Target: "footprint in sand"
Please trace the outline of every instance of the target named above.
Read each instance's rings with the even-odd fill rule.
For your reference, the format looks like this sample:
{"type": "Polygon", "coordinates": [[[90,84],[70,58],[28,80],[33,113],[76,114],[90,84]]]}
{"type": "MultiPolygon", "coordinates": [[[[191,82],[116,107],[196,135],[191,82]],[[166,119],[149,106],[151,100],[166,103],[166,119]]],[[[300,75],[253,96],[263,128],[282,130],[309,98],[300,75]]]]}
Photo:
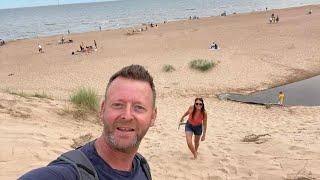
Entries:
{"type": "Polygon", "coordinates": [[[290,145],[289,150],[300,150],[304,149],[304,148],[296,146],[291,146],[290,145]]]}
{"type": "Polygon", "coordinates": [[[229,171],[230,174],[236,175],[237,173],[237,167],[232,165],[228,165],[226,166],[229,171]]]}

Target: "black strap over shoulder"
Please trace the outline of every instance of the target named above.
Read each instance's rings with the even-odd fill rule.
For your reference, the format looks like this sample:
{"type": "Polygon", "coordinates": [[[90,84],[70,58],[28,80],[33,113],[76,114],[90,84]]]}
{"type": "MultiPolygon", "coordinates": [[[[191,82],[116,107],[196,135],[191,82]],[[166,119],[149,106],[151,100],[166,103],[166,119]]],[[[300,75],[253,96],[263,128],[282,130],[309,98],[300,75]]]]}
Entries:
{"type": "MultiPolygon", "coordinates": [[[[63,154],[54,161],[49,164],[49,165],[56,162],[63,161],[64,161],[73,165],[77,172],[80,180],[99,180],[97,173],[94,167],[91,162],[84,153],[80,150],[76,149],[77,150],[72,150],[67,152],[63,154]]],[[[152,178],[150,168],[147,161],[146,160],[141,154],[137,153],[136,155],[139,161],[143,171],[147,177],[148,180],[152,180],[152,178]]]]}
{"type": "Polygon", "coordinates": [[[151,171],[149,165],[147,161],[141,154],[137,153],[136,155],[137,157],[140,162],[142,168],[147,177],[148,180],[152,180],[151,171]]]}
{"type": "MultiPolygon", "coordinates": [[[[79,177],[80,180],[99,180],[97,173],[91,162],[83,152],[77,149],[76,150],[72,150],[67,152],[63,154],[56,160],[52,162],[63,161],[67,162],[74,166],[75,169],[77,170],[79,177]]],[[[51,164],[50,162],[49,166],[51,164]]]]}

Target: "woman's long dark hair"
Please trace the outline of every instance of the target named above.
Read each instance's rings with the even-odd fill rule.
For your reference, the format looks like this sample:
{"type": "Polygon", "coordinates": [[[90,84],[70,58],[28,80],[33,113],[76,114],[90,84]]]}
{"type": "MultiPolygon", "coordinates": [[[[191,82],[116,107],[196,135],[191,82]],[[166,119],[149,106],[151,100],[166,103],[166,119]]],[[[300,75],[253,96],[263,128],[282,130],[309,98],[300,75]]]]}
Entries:
{"type": "Polygon", "coordinates": [[[202,102],[202,106],[201,110],[202,114],[204,114],[205,108],[204,101],[203,103],[203,98],[195,98],[193,107],[192,116],[192,120],[194,117],[194,115],[196,111],[195,108],[196,110],[195,104],[197,100],[201,101],[202,102]]]}

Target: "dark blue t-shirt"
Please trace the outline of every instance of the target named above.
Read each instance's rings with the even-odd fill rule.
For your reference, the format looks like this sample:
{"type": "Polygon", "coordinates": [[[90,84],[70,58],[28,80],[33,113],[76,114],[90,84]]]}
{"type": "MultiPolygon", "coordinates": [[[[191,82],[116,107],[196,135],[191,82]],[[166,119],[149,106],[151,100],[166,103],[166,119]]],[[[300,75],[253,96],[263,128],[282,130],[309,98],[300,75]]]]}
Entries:
{"type": "MultiPolygon", "coordinates": [[[[133,168],[130,172],[124,171],[115,170],[100,157],[97,152],[94,146],[94,141],[88,143],[79,149],[88,157],[88,158],[96,169],[98,176],[100,180],[148,180],[141,166],[137,156],[134,157],[133,164],[133,168]]],[[[76,169],[70,164],[66,162],[61,161],[51,164],[48,166],[33,170],[23,175],[19,180],[60,180],[78,180],[79,178],[76,169]]]]}

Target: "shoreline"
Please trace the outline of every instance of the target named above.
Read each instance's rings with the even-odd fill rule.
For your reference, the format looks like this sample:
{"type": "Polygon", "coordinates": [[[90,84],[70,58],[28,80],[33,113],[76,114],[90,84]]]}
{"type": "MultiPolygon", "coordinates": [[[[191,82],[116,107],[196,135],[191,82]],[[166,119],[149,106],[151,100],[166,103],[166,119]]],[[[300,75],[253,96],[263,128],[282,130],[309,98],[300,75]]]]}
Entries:
{"type": "MultiPolygon", "coordinates": [[[[282,69],[285,73],[281,75],[281,78],[274,78],[268,79],[268,82],[259,82],[248,86],[232,87],[224,85],[220,85],[216,88],[206,87],[208,84],[205,85],[207,93],[199,92],[193,88],[189,89],[186,83],[183,87],[176,86],[179,82],[172,81],[170,86],[162,84],[159,88],[164,90],[159,96],[165,97],[173,91],[176,95],[180,94],[183,96],[195,94],[201,94],[207,97],[227,92],[232,93],[250,93],[260,91],[266,89],[283,85],[316,76],[320,74],[320,69],[315,66],[310,66],[307,68],[282,64],[272,57],[275,55],[267,51],[266,47],[254,48],[258,52],[258,57],[250,47],[241,48],[241,38],[234,43],[234,40],[229,38],[228,35],[224,35],[217,31],[215,37],[222,42],[226,39],[230,42],[226,45],[222,44],[222,50],[216,53],[206,52],[206,47],[203,47],[203,37],[210,34],[210,30],[202,29],[207,28],[212,29],[217,23],[222,31],[228,31],[230,35],[234,31],[227,28],[243,25],[236,23],[239,19],[243,19],[250,18],[259,19],[263,18],[266,23],[259,26],[266,26],[258,30],[263,33],[255,35],[260,39],[265,37],[267,32],[262,32],[269,29],[272,30],[276,28],[280,30],[281,26],[268,24],[265,17],[272,12],[288,13],[310,8],[319,9],[320,5],[311,5],[277,10],[273,10],[235,14],[224,17],[218,16],[202,18],[195,20],[185,20],[170,22],[163,24],[159,24],[159,27],[151,28],[146,32],[142,32],[129,36],[125,34],[133,28],[116,29],[81,33],[73,33],[64,37],[74,39],[74,43],[59,46],[56,42],[60,39],[61,35],[31,39],[17,40],[8,42],[5,46],[1,47],[0,51],[5,52],[7,47],[10,46],[8,50],[20,46],[24,48],[21,52],[15,52],[18,56],[12,57],[13,63],[2,60],[5,64],[11,64],[13,70],[3,69],[10,74],[15,74],[14,71],[33,67],[24,67],[21,58],[28,54],[27,59],[31,60],[30,63],[40,67],[36,71],[40,70],[43,63],[48,63],[61,68],[69,67],[70,71],[62,71],[65,73],[72,72],[72,66],[78,66],[76,61],[71,61],[67,59],[84,61],[83,63],[93,67],[99,65],[105,66],[106,64],[101,61],[102,57],[109,59],[119,59],[117,60],[110,60],[116,63],[121,59],[141,56],[144,60],[158,56],[162,58],[168,58],[181,59],[173,53],[186,58],[199,58],[192,53],[195,52],[200,52],[199,57],[211,59],[222,62],[217,65],[218,70],[225,66],[225,60],[228,64],[232,63],[233,56],[238,59],[238,54],[242,55],[240,57],[251,61],[255,63],[254,59],[261,59],[260,64],[271,66],[279,64],[282,69]],[[104,47],[91,55],[87,57],[82,55],[74,57],[64,53],[67,50],[71,52],[70,48],[76,48],[80,42],[90,43],[95,39],[101,39],[100,44],[104,47]],[[143,50],[146,55],[140,55],[135,53],[135,49],[146,48],[142,45],[134,49],[135,42],[140,42],[147,41],[153,43],[156,36],[160,39],[160,47],[155,44],[149,44],[152,46],[151,51],[143,50]],[[200,45],[192,45],[190,46],[182,44],[174,46],[169,45],[176,42],[170,38],[180,32],[177,42],[184,40],[180,38],[196,38],[202,41],[200,45]],[[35,50],[38,43],[44,45],[46,50],[51,51],[40,56],[33,52],[30,55],[30,48],[35,50]],[[85,61],[92,58],[99,60],[94,61],[96,65],[91,64],[85,61]],[[176,92],[179,88],[187,89],[184,94],[176,92]],[[113,48],[112,41],[116,42],[117,48],[113,48]],[[67,66],[62,66],[58,63],[67,63],[67,66]],[[38,59],[42,57],[48,60],[44,61],[38,59]],[[198,31],[202,31],[205,35],[199,34],[198,31]],[[124,45],[129,42],[129,48],[124,45]],[[53,59],[59,59],[56,63],[53,59]],[[163,41],[160,37],[165,37],[163,41]]],[[[15,90],[22,89],[27,92],[38,90],[45,91],[48,89],[39,87],[27,88],[17,88],[17,86],[10,86],[11,82],[7,81],[1,89],[9,88],[15,90]]],[[[185,71],[200,77],[198,73],[186,69],[186,61],[184,64],[178,63],[179,69],[172,74],[180,75],[185,71]]],[[[287,52],[298,50],[297,53],[303,52],[299,47],[295,47],[293,41],[287,48],[287,52]]],[[[172,63],[169,59],[162,63],[154,62],[158,65],[172,63]]],[[[288,35],[284,34],[278,37],[283,42],[288,35]],[[280,37],[285,36],[283,40],[280,37]]],[[[235,31],[245,31],[242,26],[235,31]]],[[[10,53],[6,52],[5,58],[10,58],[10,53]]],[[[159,74],[162,78],[166,78],[166,74],[159,74]]],[[[205,74],[205,78],[211,81],[209,76],[205,74]]],[[[80,85],[66,88],[70,90],[80,85]]],[[[255,33],[255,29],[251,28],[249,31],[255,33]]],[[[284,53],[279,51],[276,54],[277,59],[280,53],[284,53]]],[[[247,23],[254,27],[256,23],[247,23]]],[[[316,55],[308,55],[310,59],[316,55]]],[[[187,40],[186,43],[194,43],[191,41],[187,40]]],[[[151,62],[146,66],[153,66],[151,62]]],[[[215,73],[215,69],[208,73],[215,73]]],[[[234,70],[238,71],[235,65],[234,70]]],[[[59,72],[61,70],[57,69],[55,71],[59,72]]],[[[3,79],[6,74],[2,74],[3,79]]],[[[15,79],[14,76],[9,78],[15,79]]],[[[295,57],[294,53],[291,57],[295,57]]],[[[153,68],[153,71],[158,71],[153,68]]],[[[207,41],[207,44],[211,43],[207,41]]]]}

